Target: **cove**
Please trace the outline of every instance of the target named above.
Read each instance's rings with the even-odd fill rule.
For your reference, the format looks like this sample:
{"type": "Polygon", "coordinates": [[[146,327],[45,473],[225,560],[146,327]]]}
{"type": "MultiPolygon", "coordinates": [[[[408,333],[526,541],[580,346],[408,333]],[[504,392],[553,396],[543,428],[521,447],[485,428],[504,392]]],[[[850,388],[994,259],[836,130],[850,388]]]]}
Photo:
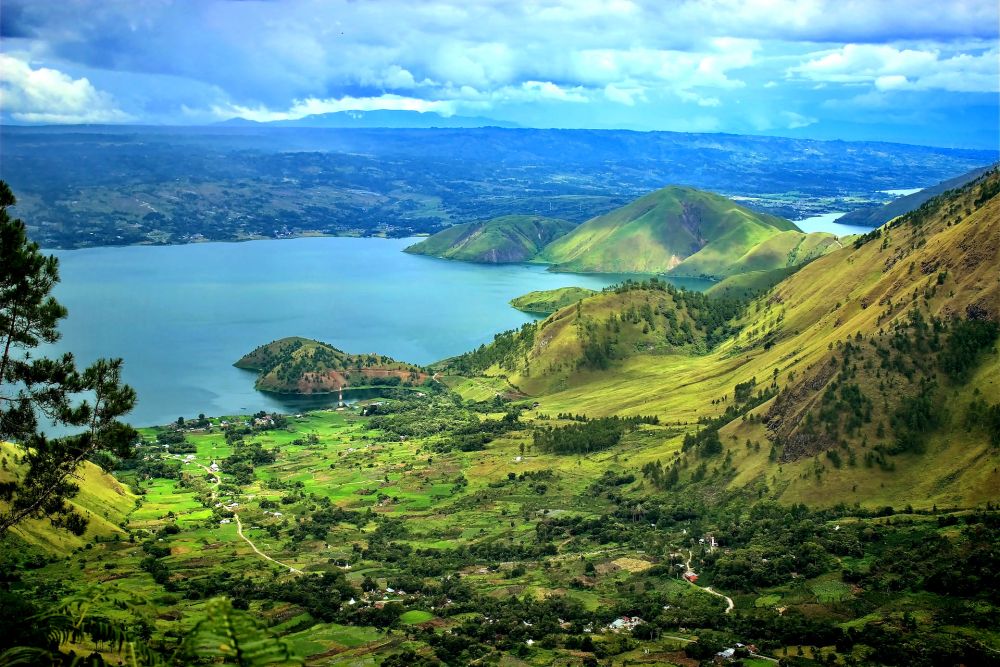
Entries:
{"type": "MultiPolygon", "coordinates": [[[[573,285],[598,289],[623,280],[624,276],[549,273],[539,265],[479,265],[406,254],[400,251],[416,240],[342,237],[165,246],[103,247],[53,252],[60,260],[61,281],[54,293],[70,312],[60,326],[63,336],[50,352],[72,351],[81,366],[99,357],[123,357],[125,380],[137,390],[138,401],[128,420],[135,425],[163,424],[181,416],[241,414],[260,410],[295,411],[335,403],[336,396],[301,399],[271,395],[253,390],[255,374],[232,367],[232,363],[255,346],[293,334],[321,340],[352,353],[375,352],[424,365],[474,348],[492,340],[495,333],[518,326],[534,318],[509,306],[508,300],[525,292],[573,285]]],[[[707,281],[678,279],[670,281],[689,289],[705,289],[707,281]]]]}

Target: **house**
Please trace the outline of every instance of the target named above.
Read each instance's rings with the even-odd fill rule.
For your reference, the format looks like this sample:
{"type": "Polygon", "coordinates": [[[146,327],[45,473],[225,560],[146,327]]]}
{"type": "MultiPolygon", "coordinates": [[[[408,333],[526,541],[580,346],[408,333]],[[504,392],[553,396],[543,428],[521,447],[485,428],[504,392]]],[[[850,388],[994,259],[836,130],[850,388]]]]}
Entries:
{"type": "Polygon", "coordinates": [[[716,654],[716,658],[727,661],[735,659],[735,648],[727,648],[716,654]]]}
{"type": "Polygon", "coordinates": [[[607,629],[613,632],[619,632],[623,630],[632,630],[637,626],[643,623],[643,621],[640,617],[636,616],[635,617],[623,616],[610,623],[607,629]]]}
{"type": "Polygon", "coordinates": [[[694,572],[689,570],[684,573],[683,578],[690,582],[695,583],[698,579],[698,575],[694,572]]]}
{"type": "Polygon", "coordinates": [[[213,461],[209,466],[209,470],[214,473],[219,472],[220,469],[217,463],[213,461]]]}

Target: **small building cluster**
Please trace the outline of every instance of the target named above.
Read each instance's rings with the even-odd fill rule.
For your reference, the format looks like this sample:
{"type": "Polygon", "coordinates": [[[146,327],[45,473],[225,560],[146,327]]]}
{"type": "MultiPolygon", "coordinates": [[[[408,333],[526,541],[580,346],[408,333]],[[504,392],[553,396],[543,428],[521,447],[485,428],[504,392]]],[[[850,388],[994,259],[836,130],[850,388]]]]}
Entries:
{"type": "Polygon", "coordinates": [[[623,616],[610,623],[607,627],[608,630],[612,632],[620,632],[624,630],[630,631],[644,622],[640,617],[636,616],[631,617],[627,616],[623,616]]]}

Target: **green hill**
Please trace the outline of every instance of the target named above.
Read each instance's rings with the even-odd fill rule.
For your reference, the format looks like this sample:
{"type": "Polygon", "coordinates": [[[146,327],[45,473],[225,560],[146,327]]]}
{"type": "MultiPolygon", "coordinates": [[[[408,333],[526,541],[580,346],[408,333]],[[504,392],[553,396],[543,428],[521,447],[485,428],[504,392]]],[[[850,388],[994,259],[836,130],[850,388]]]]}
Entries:
{"type": "Polygon", "coordinates": [[[373,386],[418,385],[427,380],[429,376],[419,367],[376,354],[349,354],[325,343],[300,337],[287,337],[256,348],[235,363],[236,367],[259,372],[255,387],[259,390],[281,393],[302,394],[325,393],[337,391],[348,386],[355,388],[373,386]]]}
{"type": "Polygon", "coordinates": [[[405,249],[407,253],[428,255],[441,258],[483,263],[518,263],[530,260],[548,243],[572,230],[575,225],[565,220],[528,215],[509,215],[482,222],[466,223],[447,228],[420,242],[405,249]]]}
{"type": "Polygon", "coordinates": [[[622,361],[643,354],[702,354],[729,333],[726,321],[738,313],[741,306],[735,302],[709,299],[701,293],[676,289],[672,284],[653,278],[642,282],[629,281],[578,301],[557,311],[541,322],[525,324],[520,330],[498,335],[494,343],[446,362],[446,367],[461,374],[482,372],[503,375],[520,390],[533,395],[540,395],[574,384],[584,383],[596,376],[612,374],[622,361]]]}
{"type": "Polygon", "coordinates": [[[594,290],[578,287],[566,287],[549,290],[533,291],[515,298],[509,302],[515,308],[530,313],[548,315],[596,293],[594,290]]]}
{"type": "Polygon", "coordinates": [[[901,197],[882,206],[862,208],[846,214],[835,221],[839,223],[857,226],[878,227],[899,216],[915,210],[928,200],[949,190],[963,186],[975,180],[991,169],[991,167],[982,167],[906,196],[901,197]]]}
{"type": "Polygon", "coordinates": [[[794,223],[781,218],[749,210],[722,196],[686,187],[672,186],[654,192],[610,213],[591,219],[547,246],[536,259],[547,262],[557,271],[611,273],[661,273],[673,270],[676,275],[715,275],[727,269],[760,243],[783,231],[799,231],[794,223]],[[698,254],[702,255],[688,267],[681,268],[683,261],[698,254]]]}
{"type": "MultiPolygon", "coordinates": [[[[665,423],[702,424],[698,429],[718,434],[724,444],[755,442],[764,447],[732,447],[728,485],[736,490],[765,480],[774,497],[786,502],[892,504],[967,506],[989,499],[997,485],[998,451],[989,438],[1000,378],[996,344],[1000,287],[994,275],[1000,260],[1000,176],[995,171],[981,181],[939,197],[889,225],[806,264],[782,280],[776,271],[748,275],[727,286],[769,290],[743,308],[712,296],[685,295],[653,282],[594,295],[452,362],[461,369],[504,379],[539,402],[546,414],[584,414],[590,417],[656,415],[665,423]]],[[[649,461],[672,451],[665,443],[648,451],[649,461]]],[[[712,291],[727,294],[725,282],[712,291]]]]}

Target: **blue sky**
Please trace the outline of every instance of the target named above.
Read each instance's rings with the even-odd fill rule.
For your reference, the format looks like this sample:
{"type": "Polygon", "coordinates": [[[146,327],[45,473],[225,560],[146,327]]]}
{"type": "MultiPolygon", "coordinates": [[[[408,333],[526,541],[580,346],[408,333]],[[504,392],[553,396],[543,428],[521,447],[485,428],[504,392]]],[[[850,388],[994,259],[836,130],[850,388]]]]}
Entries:
{"type": "Polygon", "coordinates": [[[262,121],[351,109],[402,109],[488,117],[536,127],[572,127],[768,134],[834,139],[875,139],[935,145],[997,148],[1000,117],[1000,20],[997,0],[656,0],[479,1],[475,0],[262,1],[242,0],[4,0],[0,15],[0,111],[4,122],[202,124],[237,116],[262,121]]]}

